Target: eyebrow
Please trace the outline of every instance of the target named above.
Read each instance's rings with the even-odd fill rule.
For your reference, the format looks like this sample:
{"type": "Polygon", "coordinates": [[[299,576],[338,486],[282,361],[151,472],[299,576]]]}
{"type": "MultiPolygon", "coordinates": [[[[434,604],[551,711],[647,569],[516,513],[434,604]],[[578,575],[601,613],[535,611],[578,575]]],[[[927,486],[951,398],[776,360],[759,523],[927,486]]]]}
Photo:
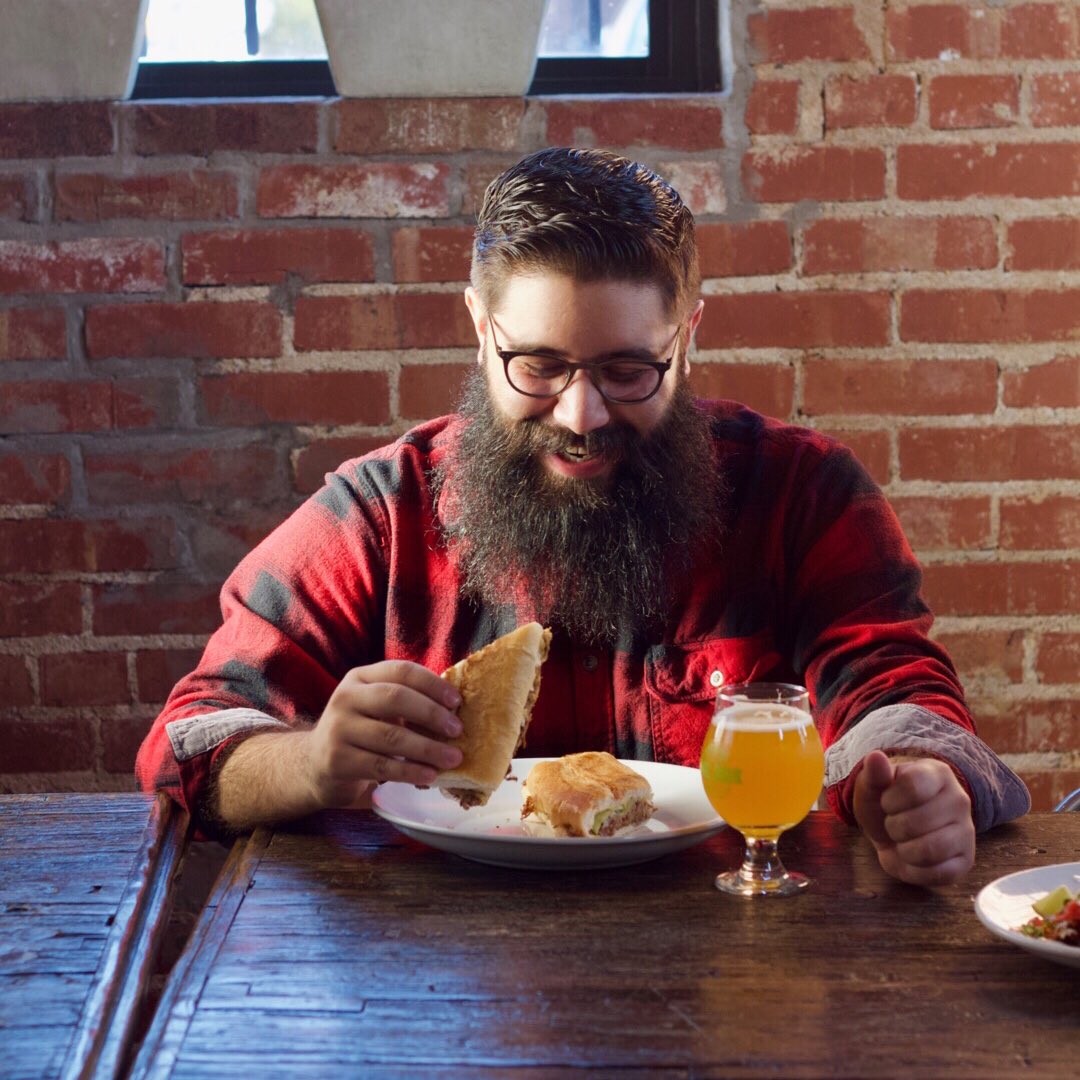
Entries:
{"type": "MultiPolygon", "coordinates": [[[[665,358],[659,358],[654,352],[642,347],[628,347],[602,353],[580,362],[595,364],[617,359],[638,360],[651,363],[660,362],[665,358]]],[[[571,362],[568,353],[545,345],[527,343],[511,347],[504,341],[501,348],[497,348],[497,353],[538,355],[571,362]]],[[[677,330],[670,343],[674,348],[680,330],[677,330]]]]}

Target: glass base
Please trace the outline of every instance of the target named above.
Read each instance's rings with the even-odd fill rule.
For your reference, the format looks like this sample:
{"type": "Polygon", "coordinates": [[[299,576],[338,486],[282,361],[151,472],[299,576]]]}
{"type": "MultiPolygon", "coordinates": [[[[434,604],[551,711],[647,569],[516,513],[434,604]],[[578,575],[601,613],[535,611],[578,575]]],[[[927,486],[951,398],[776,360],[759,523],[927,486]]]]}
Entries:
{"type": "Polygon", "coordinates": [[[797,894],[811,884],[811,879],[805,875],[797,872],[784,872],[773,878],[761,878],[746,874],[740,869],[719,874],[715,879],[714,884],[719,891],[729,894],[749,897],[756,896],[776,896],[781,897],[797,894]]]}

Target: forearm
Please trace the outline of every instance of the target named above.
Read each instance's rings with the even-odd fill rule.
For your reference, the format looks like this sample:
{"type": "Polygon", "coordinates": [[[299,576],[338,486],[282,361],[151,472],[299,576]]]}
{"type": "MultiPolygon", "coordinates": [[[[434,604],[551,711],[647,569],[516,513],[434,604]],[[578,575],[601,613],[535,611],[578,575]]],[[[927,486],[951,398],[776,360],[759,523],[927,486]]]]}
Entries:
{"type": "Polygon", "coordinates": [[[211,795],[211,814],[231,832],[245,832],[256,826],[295,819],[323,808],[311,782],[310,755],[310,730],[286,732],[266,732],[247,738],[233,749],[220,770],[211,795]]]}

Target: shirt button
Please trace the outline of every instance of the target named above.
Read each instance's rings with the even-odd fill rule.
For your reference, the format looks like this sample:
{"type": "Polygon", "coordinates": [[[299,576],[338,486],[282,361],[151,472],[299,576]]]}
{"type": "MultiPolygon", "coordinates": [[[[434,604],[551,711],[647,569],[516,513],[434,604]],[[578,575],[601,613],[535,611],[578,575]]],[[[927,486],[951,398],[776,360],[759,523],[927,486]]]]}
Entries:
{"type": "Polygon", "coordinates": [[[592,655],[585,655],[582,660],[582,665],[585,671],[592,673],[597,669],[598,663],[596,656],[592,655]]]}
{"type": "Polygon", "coordinates": [[[714,688],[718,688],[722,686],[724,682],[724,678],[723,673],[719,670],[714,670],[710,676],[710,683],[714,688]]]}

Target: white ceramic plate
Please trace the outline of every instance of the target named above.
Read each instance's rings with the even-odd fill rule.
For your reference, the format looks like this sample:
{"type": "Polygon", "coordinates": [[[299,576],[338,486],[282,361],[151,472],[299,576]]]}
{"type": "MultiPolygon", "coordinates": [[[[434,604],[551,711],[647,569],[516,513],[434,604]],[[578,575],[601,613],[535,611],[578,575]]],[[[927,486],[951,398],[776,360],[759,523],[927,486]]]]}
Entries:
{"type": "Polygon", "coordinates": [[[499,866],[550,870],[622,866],[647,861],[701,842],[725,827],[704,795],[699,770],[675,765],[640,761],[624,762],[650,781],[656,811],[651,820],[626,834],[608,838],[530,836],[520,822],[521,784],[534,764],[543,759],[521,758],[512,762],[511,776],[495,791],[486,805],[465,810],[436,789],[420,790],[402,783],[386,783],[377,788],[372,799],[375,812],[410,837],[471,860],[499,866]]]}
{"type": "Polygon", "coordinates": [[[1040,867],[1011,874],[998,879],[983,888],[975,898],[975,910],[980,921],[993,933],[1002,939],[1047,959],[1080,968],[1080,947],[1026,936],[1017,929],[1035,916],[1031,904],[1063,884],[1075,892],[1080,888],[1080,861],[1040,867]]]}

